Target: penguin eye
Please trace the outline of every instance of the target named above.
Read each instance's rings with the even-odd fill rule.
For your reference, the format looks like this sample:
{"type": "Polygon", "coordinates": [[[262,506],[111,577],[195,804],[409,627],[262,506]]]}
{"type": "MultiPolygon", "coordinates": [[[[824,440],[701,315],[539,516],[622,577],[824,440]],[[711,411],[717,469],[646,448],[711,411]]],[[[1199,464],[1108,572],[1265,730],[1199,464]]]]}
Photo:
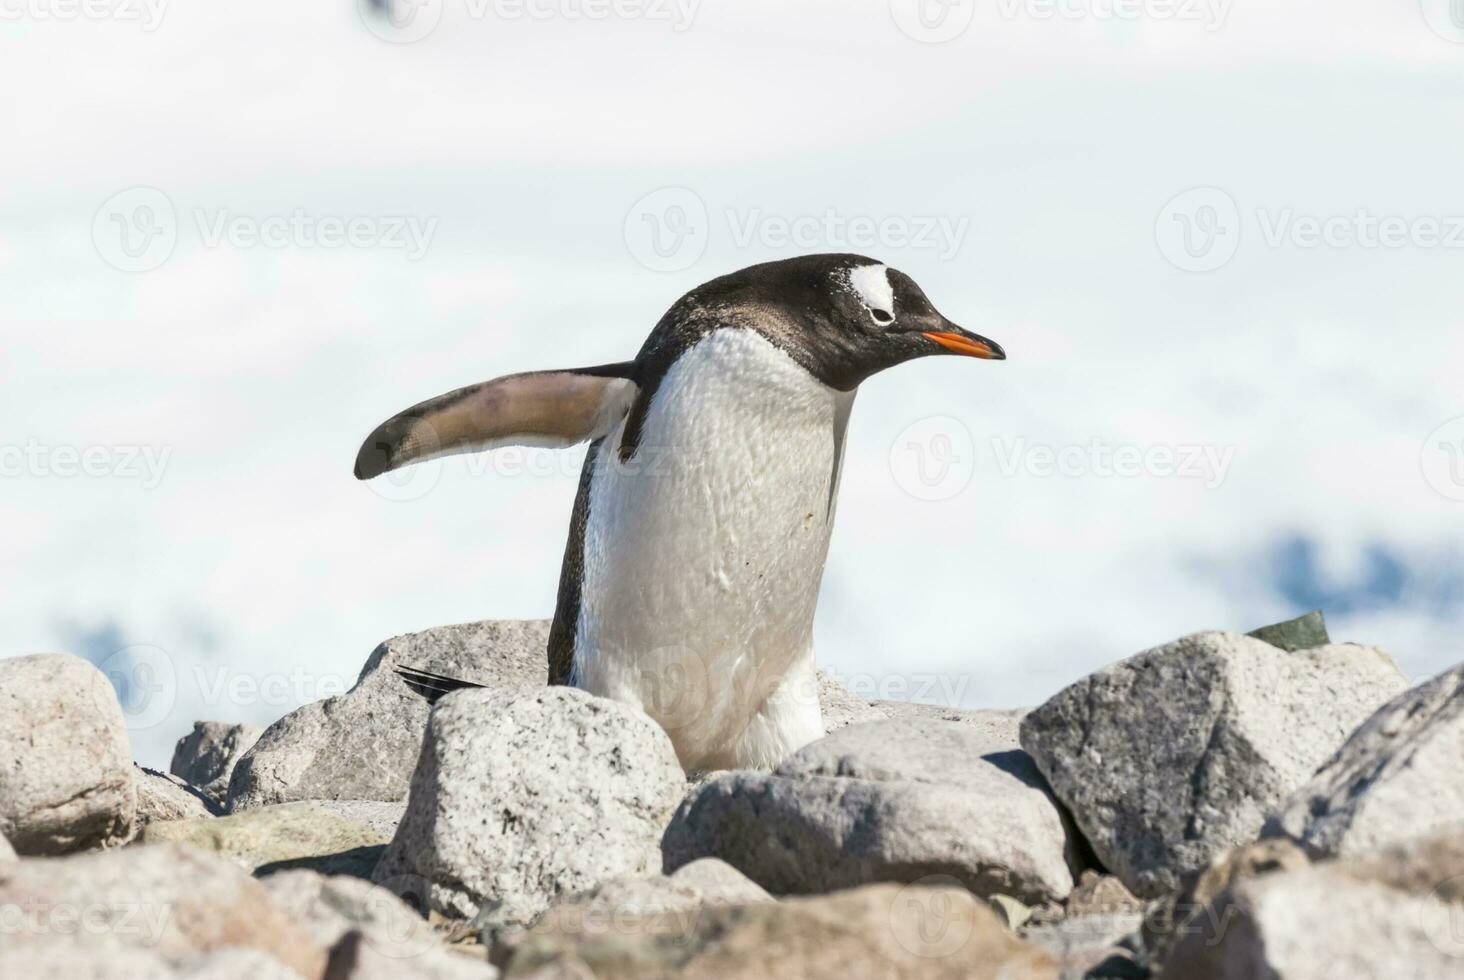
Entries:
{"type": "Polygon", "coordinates": [[[870,309],[870,315],[877,325],[884,326],[890,325],[895,319],[892,312],[878,309],[870,309]]]}

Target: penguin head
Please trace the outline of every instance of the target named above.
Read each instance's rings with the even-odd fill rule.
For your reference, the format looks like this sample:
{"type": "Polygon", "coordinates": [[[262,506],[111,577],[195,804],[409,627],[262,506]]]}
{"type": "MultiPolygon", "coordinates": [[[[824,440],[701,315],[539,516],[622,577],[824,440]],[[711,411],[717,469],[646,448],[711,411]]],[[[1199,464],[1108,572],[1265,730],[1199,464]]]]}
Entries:
{"type": "Polygon", "coordinates": [[[1003,361],[1006,353],[998,343],[962,328],[941,314],[911,277],[876,260],[853,254],[820,254],[761,264],[708,283],[686,297],[704,310],[740,314],[738,318],[789,353],[820,380],[840,390],[850,390],[875,373],[919,357],[948,354],[1003,361]]]}

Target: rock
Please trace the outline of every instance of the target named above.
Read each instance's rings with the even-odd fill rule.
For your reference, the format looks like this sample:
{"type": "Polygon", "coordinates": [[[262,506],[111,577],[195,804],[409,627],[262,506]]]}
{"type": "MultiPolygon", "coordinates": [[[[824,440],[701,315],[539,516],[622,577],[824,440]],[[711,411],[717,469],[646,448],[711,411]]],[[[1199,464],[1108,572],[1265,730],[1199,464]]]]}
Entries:
{"type": "Polygon", "coordinates": [[[498,980],[498,971],[482,959],[455,952],[445,947],[438,947],[405,961],[385,950],[369,936],[359,931],[351,931],[333,949],[325,980],[498,980]]]}
{"type": "Polygon", "coordinates": [[[764,980],[769,977],[796,977],[800,980],[847,980],[851,977],[986,980],[1050,980],[1057,975],[1053,957],[1011,935],[982,901],[959,888],[902,887],[885,884],[809,898],[705,908],[675,932],[648,940],[636,920],[626,920],[617,931],[590,935],[570,951],[557,944],[523,943],[506,972],[509,978],[583,977],[598,980],[670,980],[715,977],[719,980],[764,980]]]}
{"type": "Polygon", "coordinates": [[[354,801],[306,801],[257,809],[221,817],[149,824],[142,836],[144,843],[179,842],[222,855],[250,872],[262,874],[302,867],[323,873],[369,877],[393,835],[386,827],[391,818],[378,818],[374,827],[359,812],[372,804],[400,814],[401,804],[354,801]]]}
{"type": "Polygon", "coordinates": [[[220,815],[222,811],[218,804],[199,789],[174,776],[134,765],[137,798],[136,827],[140,830],[153,822],[204,819],[220,815]]]}
{"type": "Polygon", "coordinates": [[[1100,861],[1139,897],[1159,897],[1227,848],[1256,839],[1268,814],[1318,767],[1369,714],[1407,685],[1392,658],[1379,649],[1341,644],[1288,653],[1254,638],[1212,631],[1193,635],[1110,666],[1068,687],[1022,720],[1021,741],[1082,830],[1100,861]]]}
{"type": "Polygon", "coordinates": [[[494,962],[507,962],[525,942],[534,944],[537,956],[544,957],[552,947],[569,954],[589,936],[619,933],[626,923],[634,923],[636,936],[681,935],[705,907],[775,901],[767,892],[726,863],[709,857],[684,866],[672,875],[634,876],[609,880],[596,887],[561,899],[539,918],[527,932],[514,938],[507,950],[495,950],[494,962]]]}
{"type": "Polygon", "coordinates": [[[131,837],[136,808],[136,791],[132,772],[131,749],[120,704],[110,683],[96,667],[77,657],[65,654],[39,654],[0,660],[0,831],[21,855],[48,855],[119,844],[131,837]]]}
{"type": "Polygon", "coordinates": [[[1089,869],[1083,871],[1066,903],[1067,916],[1081,916],[1144,913],[1145,903],[1133,895],[1118,878],[1089,869]]]}
{"type": "Polygon", "coordinates": [[[0,835],[0,868],[19,859],[13,847],[3,835],[0,835]]]}
{"type": "Polygon", "coordinates": [[[177,741],[170,765],[170,773],[195,786],[221,805],[226,801],[229,782],[237,762],[255,743],[265,730],[262,726],[208,721],[194,722],[193,731],[177,741]]]}
{"type": "Polygon", "coordinates": [[[1089,914],[1070,917],[1057,922],[1030,927],[1020,932],[1023,939],[1050,952],[1060,961],[1062,978],[1117,977],[1137,977],[1146,976],[1130,951],[1120,945],[1139,930],[1144,918],[1141,911],[1115,914],[1089,914]]]}
{"type": "Polygon", "coordinates": [[[1460,779],[1460,764],[1464,757],[1464,666],[1459,666],[1402,694],[1371,715],[1311,779],[1290,797],[1267,824],[1265,834],[1293,838],[1313,857],[1357,855],[1464,821],[1464,779],[1460,779]]]}
{"type": "Polygon", "coordinates": [[[1159,963],[1165,960],[1178,940],[1191,933],[1201,933],[1213,940],[1221,930],[1224,921],[1212,920],[1209,906],[1220,894],[1233,885],[1268,874],[1305,868],[1311,863],[1305,853],[1287,840],[1267,840],[1243,846],[1218,856],[1203,871],[1187,876],[1180,889],[1155,903],[1145,918],[1141,944],[1151,962],[1159,963]]]}
{"type": "Polygon", "coordinates": [[[1325,646],[1331,644],[1322,611],[1317,610],[1295,619],[1250,631],[1247,635],[1289,652],[1325,646]]]}
{"type": "Polygon", "coordinates": [[[884,719],[885,714],[882,710],[854,694],[833,676],[820,668],[816,672],[818,689],[817,693],[825,731],[829,733],[859,722],[884,719]]]}
{"type": "Polygon", "coordinates": [[[1003,750],[1020,750],[1019,733],[1020,722],[1031,709],[962,709],[914,702],[878,701],[873,704],[891,719],[916,718],[956,722],[967,726],[981,733],[988,739],[992,751],[1003,750]]]}
{"type": "Polygon", "coordinates": [[[449,917],[471,918],[486,905],[489,926],[524,925],[559,896],[590,889],[611,878],[646,873],[660,866],[660,835],[685,788],[685,778],[667,734],[640,709],[562,686],[529,691],[478,689],[450,693],[434,710],[412,784],[406,815],[375,877],[401,894],[411,880],[425,881],[429,908],[449,917]]]}
{"type": "Polygon", "coordinates": [[[492,687],[507,688],[539,687],[547,683],[547,621],[490,621],[437,628],[388,639],[371,654],[355,686],[344,695],[305,705],[271,725],[234,768],[227,805],[231,811],[306,799],[405,800],[431,708],[425,699],[410,690],[392,668],[402,665],[492,687]]]}
{"type": "MultiPolygon", "coordinates": [[[[110,972],[113,962],[125,962],[131,953],[151,954],[176,968],[204,954],[243,949],[265,954],[306,980],[321,976],[326,963],[325,951],[272,904],[264,888],[231,863],[201,851],[176,845],[130,847],[108,852],[19,861],[0,874],[0,907],[17,913],[6,918],[3,954],[11,965],[30,956],[43,960],[59,947],[90,954],[88,961],[99,964],[91,976],[129,976],[110,972]]],[[[152,970],[131,973],[129,978],[160,975],[152,970]]],[[[35,972],[5,972],[5,976],[35,976],[35,972]]],[[[65,977],[89,974],[66,972],[65,977]]]]}
{"type": "Polygon", "coordinates": [[[52,945],[45,947],[0,948],[0,977],[25,977],[29,980],[213,980],[302,980],[301,975],[264,953],[247,949],[224,948],[206,953],[167,958],[142,948],[105,948],[52,945]]]}
{"type": "Polygon", "coordinates": [[[723,859],[775,894],[818,893],[875,882],[911,882],[930,876],[950,876],[979,895],[1006,894],[1030,905],[1064,897],[1071,889],[1077,859],[1063,814],[1026,754],[1014,749],[993,751],[988,732],[945,721],[910,718],[854,725],[802,748],[771,774],[738,770],[720,774],[690,793],[679,807],[662,844],[668,870],[707,855],[723,859]]]}
{"type": "Polygon", "coordinates": [[[357,979],[438,978],[445,980],[493,980],[497,973],[483,958],[466,956],[444,946],[428,922],[391,892],[357,878],[342,876],[329,877],[307,870],[290,870],[271,875],[261,880],[275,904],[311,935],[317,944],[332,949],[327,978],[357,979]]]}
{"type": "Polygon", "coordinates": [[[1158,974],[1162,980],[1215,980],[1244,977],[1265,977],[1277,980],[1387,980],[1464,977],[1464,934],[1457,926],[1464,918],[1464,837],[1451,833],[1391,846],[1370,857],[1332,860],[1291,870],[1235,880],[1206,907],[1203,927],[1186,931],[1158,974]]]}
{"type": "Polygon", "coordinates": [[[1007,895],[1001,894],[994,894],[987,897],[988,904],[1006,927],[1014,931],[1020,928],[1030,920],[1033,914],[1033,909],[1025,904],[1007,895]]]}

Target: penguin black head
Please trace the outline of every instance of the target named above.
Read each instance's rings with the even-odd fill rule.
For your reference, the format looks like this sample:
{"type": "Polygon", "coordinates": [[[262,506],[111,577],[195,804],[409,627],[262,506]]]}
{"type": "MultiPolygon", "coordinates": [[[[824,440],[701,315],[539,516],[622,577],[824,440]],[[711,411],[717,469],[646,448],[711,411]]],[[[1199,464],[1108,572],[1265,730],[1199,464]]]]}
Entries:
{"type": "Polygon", "coordinates": [[[687,294],[668,315],[668,319],[708,317],[738,322],[765,335],[827,385],[848,391],[875,373],[911,359],[937,354],[955,354],[993,360],[1005,360],[1005,352],[998,343],[966,330],[941,315],[912,278],[876,260],[853,254],[817,254],[752,266],[711,281],[687,294]]]}

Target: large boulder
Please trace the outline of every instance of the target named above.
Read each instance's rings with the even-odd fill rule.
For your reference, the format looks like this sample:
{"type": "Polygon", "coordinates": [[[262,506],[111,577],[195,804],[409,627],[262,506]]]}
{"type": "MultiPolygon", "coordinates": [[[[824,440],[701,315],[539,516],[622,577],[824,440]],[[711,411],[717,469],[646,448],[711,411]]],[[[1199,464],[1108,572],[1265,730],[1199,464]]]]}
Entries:
{"type": "Polygon", "coordinates": [[[524,925],[558,897],[591,888],[610,878],[651,872],[660,866],[659,842],[666,823],[685,789],[685,778],[666,732],[639,709],[564,686],[531,691],[478,689],[450,693],[434,710],[412,782],[407,813],[374,878],[401,893],[419,886],[431,909],[449,917],[472,918],[483,908],[483,927],[524,925]]]}
{"type": "Polygon", "coordinates": [[[304,801],[255,809],[222,817],[151,823],[141,835],[144,843],[177,842],[220,854],[253,873],[262,874],[304,867],[321,873],[369,877],[391,839],[403,805],[373,801],[304,801]]]}
{"type": "Polygon", "coordinates": [[[196,787],[220,804],[225,803],[232,773],[239,759],[254,745],[265,730],[262,726],[211,721],[194,722],[193,730],[176,743],[170,766],[171,774],[196,787]]]}
{"type": "Polygon", "coordinates": [[[1403,693],[1373,714],[1302,788],[1296,791],[1267,824],[1266,834],[1294,839],[1313,857],[1360,854],[1464,822],[1464,778],[1460,772],[1464,757],[1464,666],[1457,667],[1403,693]]]}
{"type": "Polygon", "coordinates": [[[902,887],[886,884],[821,896],[730,906],[710,906],[685,919],[674,932],[648,935],[636,919],[627,919],[618,929],[585,934],[581,942],[569,947],[558,941],[529,941],[520,946],[508,967],[507,978],[593,977],[597,980],[696,980],[713,976],[719,980],[764,980],[769,977],[796,977],[802,980],[846,980],[851,977],[876,977],[887,980],[1056,980],[1057,962],[1048,954],[1013,937],[985,905],[962,889],[951,887],[902,887]]]}
{"type": "Polygon", "coordinates": [[[1158,897],[1229,848],[1256,838],[1268,814],[1309,776],[1375,709],[1407,686],[1393,658],[1377,648],[1340,644],[1288,653],[1257,639],[1230,633],[1210,632],[1190,636],[1115,664],[1070,686],[1022,719],[1021,741],[1080,827],[1100,861],[1141,897],[1158,897]]]}
{"type": "Polygon", "coordinates": [[[1029,758],[1015,745],[1014,730],[913,717],[850,726],[802,748],[772,773],[735,771],[718,774],[700,785],[681,804],[662,844],[668,871],[700,857],[719,856],[775,894],[817,893],[874,882],[911,882],[931,876],[948,876],[981,895],[1001,893],[1034,903],[1060,899],[1071,890],[1078,860],[1068,822],[1029,758]]]}
{"type": "MultiPolygon", "coordinates": [[[[202,955],[242,949],[264,954],[306,980],[323,976],[326,952],[272,903],[264,887],[228,861],[185,846],[133,846],[110,852],[18,861],[0,873],[0,908],[17,911],[7,919],[3,945],[5,976],[36,976],[58,949],[83,953],[77,964],[100,963],[89,975],[110,976],[110,965],[134,955],[160,959],[171,968],[196,961],[202,955]],[[19,969],[34,960],[35,969],[19,969]]],[[[167,975],[148,969],[131,977],[167,975]]],[[[60,975],[87,976],[79,969],[60,975]]]]}
{"type": "Polygon", "coordinates": [[[132,834],[136,810],[136,795],[130,746],[122,710],[111,684],[93,664],[68,654],[39,654],[0,660],[0,831],[21,855],[51,855],[125,842],[132,834]]]}
{"type": "Polygon", "coordinates": [[[305,799],[361,799],[395,801],[405,799],[431,708],[425,699],[407,687],[394,668],[403,666],[496,688],[531,688],[547,684],[547,621],[490,621],[442,627],[391,638],[377,647],[364,666],[355,686],[344,695],[305,705],[271,725],[234,768],[227,802],[231,811],[305,799]]]}
{"type": "Polygon", "coordinates": [[[1214,927],[1190,929],[1163,963],[1160,980],[1227,980],[1256,977],[1289,980],[1399,980],[1406,977],[1439,980],[1464,976],[1464,935],[1457,926],[1464,918],[1464,837],[1449,833],[1387,848],[1369,857],[1330,860],[1292,870],[1238,879],[1212,899],[1203,920],[1214,927]]]}

